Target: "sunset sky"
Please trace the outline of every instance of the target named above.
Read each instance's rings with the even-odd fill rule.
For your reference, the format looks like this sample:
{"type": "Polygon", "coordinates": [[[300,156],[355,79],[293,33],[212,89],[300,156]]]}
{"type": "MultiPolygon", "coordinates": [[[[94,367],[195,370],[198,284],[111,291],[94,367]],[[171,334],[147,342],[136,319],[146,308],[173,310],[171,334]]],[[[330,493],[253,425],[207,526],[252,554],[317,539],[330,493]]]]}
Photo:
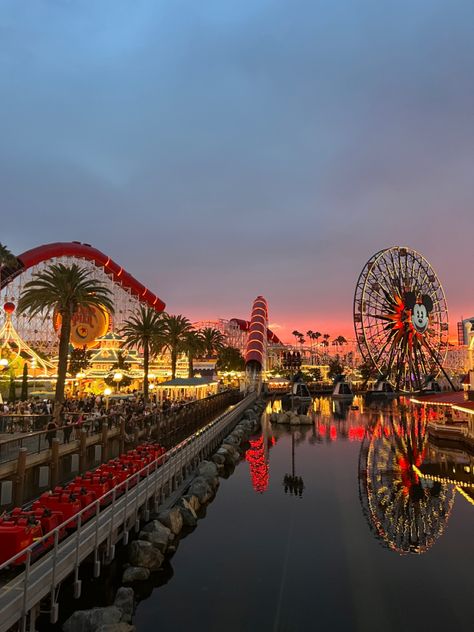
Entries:
{"type": "Polygon", "coordinates": [[[34,0],[0,0],[0,241],[17,254],[42,243],[77,240],[91,243],[117,261],[165,301],[170,312],[181,312],[193,319],[248,317],[256,294],[266,295],[276,333],[289,340],[293,328],[352,336],[352,294],[361,268],[374,252],[392,245],[406,245],[421,252],[432,264],[445,287],[452,326],[462,316],[473,316],[474,82],[474,1],[267,0],[34,0]]]}

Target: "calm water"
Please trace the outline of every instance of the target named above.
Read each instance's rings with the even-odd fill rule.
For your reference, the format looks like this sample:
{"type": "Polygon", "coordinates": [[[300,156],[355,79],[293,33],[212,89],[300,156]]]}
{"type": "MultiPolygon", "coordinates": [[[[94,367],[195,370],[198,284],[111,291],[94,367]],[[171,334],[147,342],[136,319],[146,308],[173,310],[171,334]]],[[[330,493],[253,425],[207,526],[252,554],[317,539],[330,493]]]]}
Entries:
{"type": "MultiPolygon", "coordinates": [[[[422,467],[424,463],[441,461],[441,451],[428,443],[423,418],[408,413],[406,420],[397,402],[386,405],[382,413],[379,405],[354,411],[337,405],[334,416],[330,399],[316,400],[313,427],[295,429],[270,423],[265,414],[262,435],[255,438],[246,460],[241,462],[230,477],[222,481],[217,496],[194,532],[183,540],[171,562],[174,575],[139,605],[135,619],[138,630],[258,631],[331,630],[358,631],[473,630],[474,624],[472,593],[474,566],[473,533],[474,507],[450,485],[416,478],[407,462],[422,467]],[[301,496],[284,490],[284,476],[292,473],[293,463],[296,476],[301,476],[305,485],[301,496]]],[[[467,456],[460,453],[451,458],[465,463],[467,456]]]]}

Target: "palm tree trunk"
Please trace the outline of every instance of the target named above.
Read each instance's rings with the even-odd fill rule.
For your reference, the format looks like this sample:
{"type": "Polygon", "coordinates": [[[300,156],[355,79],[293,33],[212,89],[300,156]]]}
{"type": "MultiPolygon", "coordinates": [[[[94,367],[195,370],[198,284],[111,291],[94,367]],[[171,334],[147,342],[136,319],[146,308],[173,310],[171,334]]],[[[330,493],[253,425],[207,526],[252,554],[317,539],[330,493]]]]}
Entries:
{"type": "Polygon", "coordinates": [[[68,358],[70,338],[72,314],[72,310],[70,310],[61,314],[62,324],[61,322],[61,327],[59,347],[57,378],[55,393],[55,399],[54,416],[56,423],[58,423],[64,399],[65,383],[67,371],[68,358]]]}
{"type": "Polygon", "coordinates": [[[173,347],[171,351],[171,370],[172,376],[171,374],[171,379],[174,380],[176,376],[177,355],[177,350],[173,347]]]}
{"type": "Polygon", "coordinates": [[[194,373],[193,360],[194,359],[192,353],[188,353],[188,378],[192,378],[194,373]]]}
{"type": "Polygon", "coordinates": [[[143,387],[144,397],[145,403],[148,403],[149,385],[148,377],[149,365],[149,344],[147,340],[144,345],[144,376],[143,387]]]}

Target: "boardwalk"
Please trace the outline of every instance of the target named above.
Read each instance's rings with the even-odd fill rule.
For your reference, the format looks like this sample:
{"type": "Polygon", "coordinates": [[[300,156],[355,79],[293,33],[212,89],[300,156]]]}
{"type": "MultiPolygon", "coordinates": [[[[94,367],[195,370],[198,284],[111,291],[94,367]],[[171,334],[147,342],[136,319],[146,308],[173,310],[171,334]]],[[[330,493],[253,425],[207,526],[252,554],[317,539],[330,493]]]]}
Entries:
{"type": "MultiPolygon", "coordinates": [[[[154,464],[150,464],[141,472],[148,475],[131,488],[132,480],[140,477],[138,473],[128,480],[125,493],[116,499],[114,489],[109,493],[111,504],[100,512],[100,501],[93,503],[96,513],[89,521],[64,540],[59,541],[59,528],[47,536],[54,539],[54,549],[35,562],[30,564],[29,553],[24,570],[0,588],[0,609],[2,616],[0,623],[0,632],[5,632],[17,622],[21,620],[21,629],[25,631],[30,620],[30,629],[34,629],[35,614],[41,600],[50,595],[51,603],[51,622],[57,621],[57,588],[66,577],[74,573],[76,594],[80,595],[79,566],[89,555],[94,555],[94,566],[96,577],[100,574],[100,552],[105,549],[109,558],[113,558],[116,543],[122,540],[127,543],[129,530],[138,527],[141,516],[147,517],[150,502],[156,511],[165,498],[178,486],[183,486],[200,461],[206,458],[217,446],[239,419],[243,412],[255,399],[256,395],[252,394],[167,452],[165,464],[152,471],[154,464]]],[[[81,511],[82,516],[90,507],[81,511]]]]}

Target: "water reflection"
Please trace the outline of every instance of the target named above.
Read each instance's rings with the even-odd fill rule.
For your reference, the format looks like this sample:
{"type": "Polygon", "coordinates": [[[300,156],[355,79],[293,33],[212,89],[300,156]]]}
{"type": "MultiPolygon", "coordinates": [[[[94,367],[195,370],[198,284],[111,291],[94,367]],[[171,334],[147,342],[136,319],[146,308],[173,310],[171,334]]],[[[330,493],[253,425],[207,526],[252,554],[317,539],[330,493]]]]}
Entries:
{"type": "MultiPolygon", "coordinates": [[[[327,397],[318,397],[309,406],[293,411],[311,416],[313,424],[302,432],[293,427],[279,426],[292,434],[291,472],[287,472],[283,479],[284,492],[298,497],[302,496],[305,483],[295,470],[295,440],[302,437],[314,445],[342,440],[361,443],[358,471],[360,501],[371,531],[384,546],[400,554],[425,553],[446,529],[457,490],[465,499],[474,504],[474,459],[461,450],[446,449],[430,440],[428,422],[434,420],[434,413],[413,405],[406,399],[368,400],[356,396],[353,402],[335,401],[327,397]]],[[[273,434],[268,420],[271,413],[283,411],[278,399],[267,408],[263,426],[265,436],[273,434]]],[[[267,489],[269,466],[266,461],[264,470],[267,489]]],[[[257,476],[254,488],[259,492],[262,488],[257,476]]]]}
{"type": "Polygon", "coordinates": [[[257,493],[263,493],[267,490],[269,482],[269,468],[268,455],[265,451],[265,439],[262,433],[259,438],[254,440],[250,440],[250,445],[245,454],[245,460],[249,463],[252,486],[257,493]]]}
{"type": "Polygon", "coordinates": [[[453,506],[455,490],[452,485],[426,479],[419,476],[415,470],[422,464],[427,450],[428,440],[427,423],[413,410],[410,415],[404,411],[397,420],[393,414],[382,416],[368,425],[361,447],[359,461],[359,490],[361,503],[370,527],[383,544],[401,554],[426,552],[444,531],[453,506]]]}

